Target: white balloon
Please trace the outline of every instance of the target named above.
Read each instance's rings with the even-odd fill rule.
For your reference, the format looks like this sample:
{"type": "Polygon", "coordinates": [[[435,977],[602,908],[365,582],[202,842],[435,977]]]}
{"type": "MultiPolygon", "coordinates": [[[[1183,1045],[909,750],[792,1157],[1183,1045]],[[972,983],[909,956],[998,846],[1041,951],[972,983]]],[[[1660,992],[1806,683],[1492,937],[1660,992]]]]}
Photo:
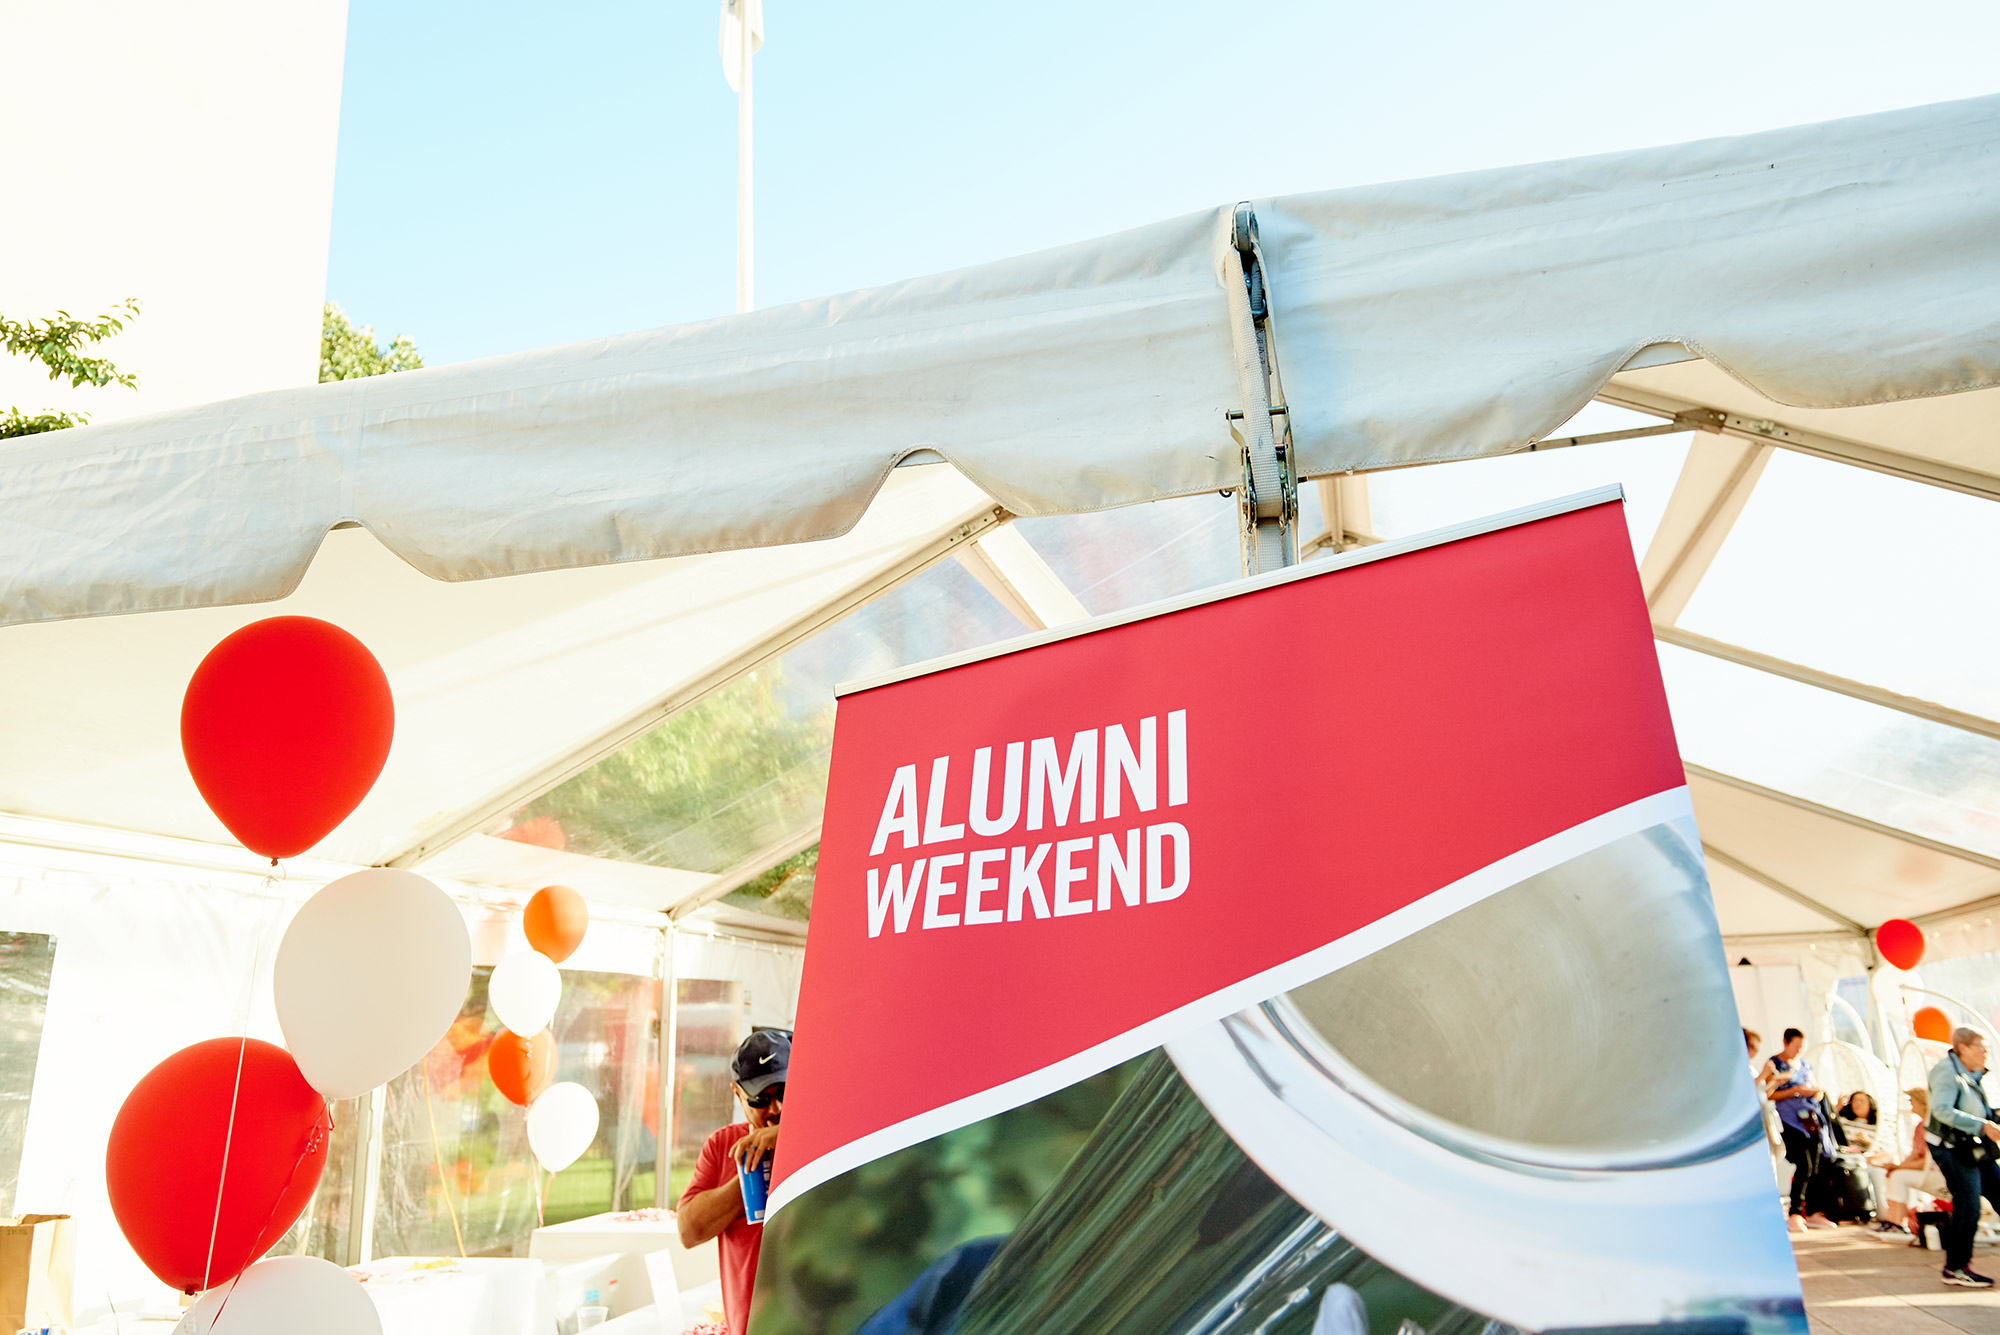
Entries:
{"type": "Polygon", "coordinates": [[[258,1261],[230,1283],[208,1291],[181,1319],[173,1335],[280,1335],[381,1335],[382,1327],[376,1306],[364,1288],[349,1272],[325,1260],[308,1256],[287,1256],[258,1261]]]}
{"type": "Polygon", "coordinates": [[[273,967],[274,1002],[286,1043],[308,1082],[328,1098],[354,1098],[408,1070],[425,1056],[456,1020],[470,987],[471,938],[458,907],[428,879],[403,870],[378,868],[353,873],[324,886],[302,906],[285,931],[273,967]]]}
{"type": "Polygon", "coordinates": [[[551,1086],[530,1107],[526,1124],[530,1147],[544,1168],[552,1174],[568,1167],[587,1150],[595,1137],[599,1126],[599,1110],[595,1098],[583,1087],[573,1082],[563,1082],[551,1086]]]}
{"type": "Polygon", "coordinates": [[[534,1035],[551,1025],[561,994],[561,977],[556,965],[539,952],[530,951],[508,956],[494,968],[488,983],[488,1006],[506,1028],[519,1035],[534,1035]]]}

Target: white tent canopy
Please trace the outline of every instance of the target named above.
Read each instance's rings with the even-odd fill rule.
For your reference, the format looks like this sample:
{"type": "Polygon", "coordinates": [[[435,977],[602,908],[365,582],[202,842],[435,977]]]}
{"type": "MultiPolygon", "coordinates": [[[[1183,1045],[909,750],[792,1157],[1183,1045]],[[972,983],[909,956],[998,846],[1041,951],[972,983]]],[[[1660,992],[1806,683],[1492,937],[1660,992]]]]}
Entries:
{"type": "MultiPolygon", "coordinates": [[[[999,523],[994,504],[948,468],[902,470],[865,521],[837,540],[665,561],[548,572],[501,581],[449,584],[425,578],[358,529],[332,533],[282,610],[332,619],[367,642],[391,676],[398,707],[397,740],[384,773],[363,805],[314,851],[350,864],[408,863],[467,834],[763,658],[808,636],[966,539],[999,523]]],[[[12,699],[7,763],[0,766],[0,810],[220,843],[230,838],[191,785],[179,750],[179,700],[194,667],[215,641],[273,608],[240,606],[22,625],[0,634],[0,671],[12,699]]],[[[510,879],[493,859],[515,853],[536,885],[566,879],[545,852],[504,845],[481,862],[457,864],[505,885],[510,879]]],[[[650,908],[669,907],[687,884],[630,869],[640,880],[612,898],[639,898],[650,908]]]]}
{"type": "MultiPolygon", "coordinates": [[[[276,611],[319,612],[358,631],[387,663],[401,708],[398,748],[379,790],[318,852],[343,861],[426,865],[489,884],[530,884],[552,869],[542,852],[481,836],[495,818],[951,553],[1030,626],[1081,610],[1006,520],[1087,512],[1238,486],[1243,466],[1229,418],[1242,412],[1224,263],[1233,211],[1226,208],[1039,255],[723,320],[419,372],[284,391],[51,435],[0,452],[0,667],[11,690],[0,811],[198,840],[223,838],[179,770],[171,729],[179,690],[202,649],[241,622],[276,611]]],[[[1657,628],[1672,648],[1994,741],[2000,728],[1973,710],[1904,695],[1681,630],[1678,621],[1776,448],[2000,500],[2000,97],[1687,146],[1256,202],[1276,361],[1300,476],[1327,478],[1518,452],[1545,439],[1595,398],[1658,419],[1623,435],[1698,431],[1643,565],[1657,628]]],[[[1862,929],[1906,911],[1954,921],[2000,893],[1991,854],[1732,776],[1695,777],[1727,933],[1747,939],[1863,942],[1862,929]]],[[[599,896],[661,908],[689,902],[811,843],[809,822],[727,869],[600,868],[599,896]]],[[[1368,539],[1364,490],[1345,480],[1324,486],[1325,548],[1368,539]]]]}
{"type": "MultiPolygon", "coordinates": [[[[898,460],[935,450],[1014,515],[1069,513],[1230,487],[1241,473],[1224,415],[1239,408],[1223,275],[1229,208],[1019,259],[722,320],[377,379],[322,384],[89,428],[10,449],[0,470],[10,516],[0,539],[0,623],[275,599],[296,587],[326,531],[356,521],[427,576],[459,580],[826,538],[850,529],[898,460]]],[[[1601,391],[1639,408],[1734,413],[1765,438],[1996,496],[1990,404],[1910,403],[2000,385],[2000,321],[1989,298],[2000,278],[2000,97],[1686,146],[1257,202],[1274,323],[1301,476],[1502,454],[1543,438],[1601,391]],[[1705,365],[1614,375],[1643,351],[1685,347],[1705,365]]]]}

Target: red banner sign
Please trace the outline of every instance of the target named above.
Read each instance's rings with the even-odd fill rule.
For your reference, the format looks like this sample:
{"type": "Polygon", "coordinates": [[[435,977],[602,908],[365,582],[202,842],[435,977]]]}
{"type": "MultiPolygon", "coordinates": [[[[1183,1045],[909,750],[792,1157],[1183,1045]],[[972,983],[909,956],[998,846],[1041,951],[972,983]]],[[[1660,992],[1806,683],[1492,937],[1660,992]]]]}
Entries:
{"type": "Polygon", "coordinates": [[[1205,600],[852,693],[840,701],[775,1204],[843,1170],[1042,1094],[1288,985],[1287,967],[1379,923],[1372,950],[1395,936],[1396,915],[1526,849],[1684,784],[1620,503],[1604,501],[1449,542],[1309,566],[1205,600]]]}

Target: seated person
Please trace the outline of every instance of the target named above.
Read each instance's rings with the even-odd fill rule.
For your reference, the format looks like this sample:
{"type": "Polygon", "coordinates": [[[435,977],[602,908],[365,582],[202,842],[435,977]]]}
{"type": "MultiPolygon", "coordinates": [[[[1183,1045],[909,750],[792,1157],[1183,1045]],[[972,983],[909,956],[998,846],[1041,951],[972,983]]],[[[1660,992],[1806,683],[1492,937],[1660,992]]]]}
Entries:
{"type": "Polygon", "coordinates": [[[1867,1091],[1855,1091],[1837,1108],[1836,1115],[1847,1146],[1856,1150],[1865,1150],[1872,1147],[1877,1129],[1877,1114],[1872,1097],[1867,1091]]]}
{"type": "Polygon", "coordinates": [[[1896,1234],[1915,1231],[1910,1196],[1913,1189],[1936,1196],[1946,1194],[1942,1178],[1931,1163],[1925,1133],[1925,1124],[1928,1117],[1928,1095],[1924,1087],[1914,1087],[1904,1092],[1913,1107],[1915,1121],[1909,1153],[1900,1160],[1884,1156],[1872,1162],[1881,1177],[1879,1193],[1884,1200],[1881,1218],[1875,1226],[1877,1232],[1896,1234]]]}
{"type": "Polygon", "coordinates": [[[746,1037],[732,1059],[732,1092],[744,1110],[746,1120],[717,1129],[705,1141],[692,1178],[675,1214],[681,1243],[689,1249],[718,1238],[718,1258],[726,1322],[732,1335],[747,1335],[763,1225],[747,1223],[738,1166],[754,1170],[765,1157],[775,1155],[792,1036],[782,1031],[763,1030],[746,1037]]]}

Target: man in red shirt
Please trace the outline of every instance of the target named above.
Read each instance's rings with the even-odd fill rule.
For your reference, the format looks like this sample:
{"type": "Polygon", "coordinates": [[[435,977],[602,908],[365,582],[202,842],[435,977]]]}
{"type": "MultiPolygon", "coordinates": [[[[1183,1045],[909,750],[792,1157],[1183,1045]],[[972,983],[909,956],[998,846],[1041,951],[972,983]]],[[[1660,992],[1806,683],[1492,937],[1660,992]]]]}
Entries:
{"type": "Polygon", "coordinates": [[[676,1216],[680,1240],[689,1249],[718,1238],[719,1268],[725,1314],[732,1335],[746,1335],[763,1225],[747,1223],[737,1165],[753,1170],[775,1153],[790,1047],[790,1034],[778,1030],[754,1032],[740,1045],[732,1061],[732,1091],[744,1109],[746,1121],[719,1128],[705,1141],[691,1182],[681,1198],[676,1216]]]}

